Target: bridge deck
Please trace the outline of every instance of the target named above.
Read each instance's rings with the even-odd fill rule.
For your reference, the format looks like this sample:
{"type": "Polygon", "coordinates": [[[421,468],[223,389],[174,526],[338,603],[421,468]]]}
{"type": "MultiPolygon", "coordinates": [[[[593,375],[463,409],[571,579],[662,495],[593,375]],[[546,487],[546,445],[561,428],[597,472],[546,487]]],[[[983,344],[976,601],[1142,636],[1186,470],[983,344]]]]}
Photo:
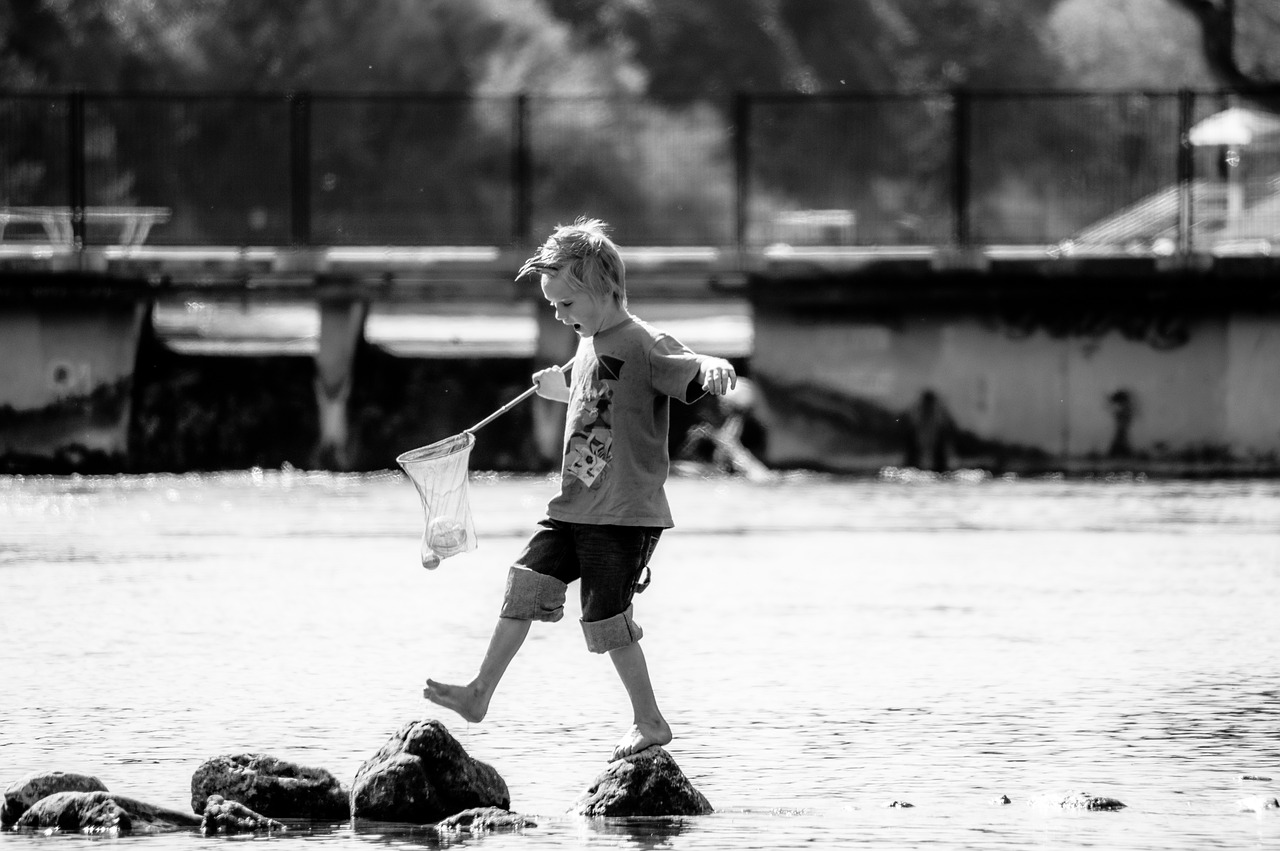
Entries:
{"type": "MultiPolygon", "coordinates": [[[[58,243],[0,242],[0,288],[7,273],[80,271],[148,282],[176,290],[253,290],[255,299],[290,298],[312,291],[318,282],[341,280],[365,288],[377,301],[501,301],[517,298],[528,289],[512,280],[530,249],[498,246],[391,246],[298,248],[269,246],[95,246],[78,250],[58,243]]],[[[989,271],[994,267],[1017,268],[1049,277],[1057,270],[1077,274],[1082,263],[1130,264],[1135,271],[1155,265],[1173,268],[1211,264],[1223,258],[1271,260],[1256,244],[1218,245],[1212,253],[1168,254],[1064,243],[1056,245],[996,245],[965,247],[926,245],[876,246],[793,246],[778,244],[744,251],[716,246],[648,246],[623,249],[630,292],[672,299],[738,298],[751,274],[787,276],[796,272],[846,274],[885,264],[904,264],[937,271],[989,271]]]]}

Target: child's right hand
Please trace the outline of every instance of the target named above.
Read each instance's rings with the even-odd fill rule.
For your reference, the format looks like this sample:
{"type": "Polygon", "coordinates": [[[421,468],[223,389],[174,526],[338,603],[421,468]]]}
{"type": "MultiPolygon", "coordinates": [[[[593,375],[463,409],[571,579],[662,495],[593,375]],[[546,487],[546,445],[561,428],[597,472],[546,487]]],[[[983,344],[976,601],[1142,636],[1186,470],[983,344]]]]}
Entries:
{"type": "Polygon", "coordinates": [[[533,382],[535,386],[535,391],[538,396],[558,402],[568,402],[570,393],[566,378],[560,366],[554,366],[536,372],[533,376],[533,382]]]}

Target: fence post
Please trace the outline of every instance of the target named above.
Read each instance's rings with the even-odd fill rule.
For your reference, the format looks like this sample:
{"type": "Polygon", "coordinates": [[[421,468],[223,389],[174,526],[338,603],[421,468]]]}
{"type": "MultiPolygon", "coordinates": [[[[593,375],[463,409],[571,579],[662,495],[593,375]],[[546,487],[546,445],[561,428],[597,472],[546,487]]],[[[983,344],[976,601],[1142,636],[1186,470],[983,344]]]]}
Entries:
{"type": "Polygon", "coordinates": [[[968,246],[971,242],[970,198],[971,166],[971,93],[963,88],[957,88],[952,91],[953,115],[952,166],[952,196],[954,223],[953,240],[957,246],[968,246]]]}
{"type": "Polygon", "coordinates": [[[528,94],[520,93],[514,98],[513,131],[514,141],[512,153],[513,205],[513,237],[516,245],[527,245],[531,243],[532,195],[532,175],[531,160],[528,139],[528,94]]]}
{"type": "Polygon", "coordinates": [[[1178,91],[1178,110],[1179,144],[1177,160],[1177,181],[1179,198],[1177,232],[1177,251],[1183,256],[1190,254],[1194,248],[1192,231],[1193,213],[1192,185],[1194,177],[1194,159],[1190,136],[1194,113],[1194,92],[1185,88],[1178,91]]]}
{"type": "Polygon", "coordinates": [[[68,204],[74,249],[80,251],[86,246],[85,214],[86,200],[85,99],[83,90],[76,89],[67,95],[68,125],[68,204]]]}
{"type": "Polygon", "coordinates": [[[750,210],[750,174],[751,170],[750,153],[750,118],[751,96],[743,92],[739,92],[734,95],[732,131],[733,135],[733,153],[735,169],[735,187],[734,232],[736,247],[740,256],[746,249],[750,210]]]}
{"type": "Polygon", "coordinates": [[[311,94],[307,92],[295,92],[287,95],[289,106],[291,229],[291,241],[294,246],[308,246],[311,242],[311,94]]]}

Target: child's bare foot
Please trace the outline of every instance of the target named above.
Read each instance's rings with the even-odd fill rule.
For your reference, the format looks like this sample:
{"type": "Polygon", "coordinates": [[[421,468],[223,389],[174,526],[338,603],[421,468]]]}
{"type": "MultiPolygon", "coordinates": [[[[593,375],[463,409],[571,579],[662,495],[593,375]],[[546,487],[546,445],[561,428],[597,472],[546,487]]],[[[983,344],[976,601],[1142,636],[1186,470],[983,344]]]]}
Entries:
{"type": "Polygon", "coordinates": [[[489,701],[488,696],[484,694],[475,685],[461,686],[440,683],[428,678],[427,686],[423,691],[423,696],[432,702],[455,712],[468,722],[479,722],[486,716],[489,701]]]}
{"type": "Polygon", "coordinates": [[[629,755],[637,753],[653,745],[665,745],[671,742],[673,737],[670,728],[664,720],[660,719],[656,722],[636,723],[630,729],[619,741],[613,750],[612,759],[616,760],[629,755]]]}

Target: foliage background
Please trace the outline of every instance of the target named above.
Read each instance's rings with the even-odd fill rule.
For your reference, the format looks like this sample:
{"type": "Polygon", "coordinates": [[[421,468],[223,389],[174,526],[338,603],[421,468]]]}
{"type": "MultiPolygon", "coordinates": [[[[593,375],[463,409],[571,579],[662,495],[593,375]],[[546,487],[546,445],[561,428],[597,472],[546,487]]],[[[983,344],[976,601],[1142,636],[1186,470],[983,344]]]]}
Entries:
{"type": "MultiPolygon", "coordinates": [[[[853,3],[842,0],[95,0],[10,0],[0,8],[0,68],[7,88],[80,86],[111,90],[168,89],[388,91],[395,90],[505,94],[521,91],[549,94],[640,93],[690,99],[723,97],[738,91],[919,90],[952,86],[1036,88],[1048,86],[1134,87],[1216,84],[1203,58],[1191,0],[871,0],[853,3]]],[[[1235,50],[1240,69],[1260,80],[1275,79],[1280,66],[1280,7],[1270,0],[1236,0],[1235,50]]]]}
{"type": "MultiPolygon", "coordinates": [[[[312,239],[326,244],[517,242],[585,209],[608,219],[633,243],[725,244],[735,238],[734,94],[785,95],[895,93],[900,99],[756,104],[751,115],[749,241],[772,241],[781,211],[832,207],[858,210],[858,240],[881,243],[946,240],[952,230],[952,107],[936,96],[958,86],[991,91],[1213,88],[1224,82],[1207,54],[1195,6],[1219,0],[477,0],[9,0],[0,7],[0,73],[9,92],[82,88],[95,92],[227,93],[221,100],[128,102],[91,109],[87,121],[89,203],[170,205],[176,214],[152,241],[269,244],[291,239],[287,102],[249,99],[301,90],[336,96],[311,107],[312,239]],[[516,222],[515,94],[526,92],[532,222],[516,222]],[[375,92],[419,100],[342,100],[375,92]]],[[[975,111],[972,174],[975,236],[996,241],[1035,241],[1070,231],[1170,180],[1170,99],[994,101],[975,111]]],[[[0,204],[61,204],[68,193],[60,102],[2,104],[0,204]]],[[[1272,0],[1236,0],[1235,57],[1241,71],[1263,81],[1280,74],[1280,6],[1272,0]]]]}

